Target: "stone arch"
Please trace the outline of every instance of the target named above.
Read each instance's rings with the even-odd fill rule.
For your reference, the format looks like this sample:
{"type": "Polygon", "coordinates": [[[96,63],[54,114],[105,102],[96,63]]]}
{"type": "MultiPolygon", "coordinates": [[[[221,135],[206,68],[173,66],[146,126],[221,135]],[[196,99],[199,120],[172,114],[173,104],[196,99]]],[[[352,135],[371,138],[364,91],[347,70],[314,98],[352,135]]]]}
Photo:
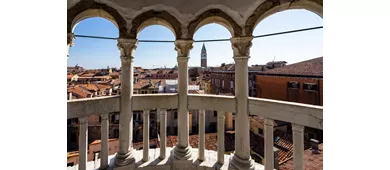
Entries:
{"type": "Polygon", "coordinates": [[[228,29],[228,30],[231,34],[232,37],[237,37],[241,35],[242,34],[242,30],[240,26],[228,15],[226,13],[219,9],[210,9],[197,16],[197,17],[188,24],[188,35],[190,39],[192,39],[194,35],[195,32],[201,27],[207,24],[212,23],[217,23],[223,26],[228,29]]]}
{"type": "Polygon", "coordinates": [[[259,5],[253,13],[247,20],[245,26],[245,35],[248,36],[252,36],[254,29],[257,25],[259,23],[264,19],[267,17],[279,12],[291,9],[305,9],[314,13],[318,15],[322,18],[323,14],[323,0],[295,0],[291,4],[289,0],[266,0],[265,2],[259,5]]]}
{"type": "Polygon", "coordinates": [[[119,14],[117,10],[105,4],[97,3],[93,1],[81,1],[67,11],[67,29],[68,33],[74,32],[73,31],[73,30],[78,23],[85,19],[93,17],[101,17],[106,19],[110,21],[118,27],[119,31],[119,37],[128,37],[126,29],[126,22],[124,18],[119,14]]]}
{"type": "Polygon", "coordinates": [[[132,27],[130,31],[130,37],[133,38],[137,38],[138,33],[142,31],[142,29],[143,29],[151,25],[161,25],[166,27],[172,31],[176,38],[176,39],[182,37],[181,24],[174,16],[169,13],[165,11],[163,11],[149,10],[135,17],[132,21],[132,27]]]}

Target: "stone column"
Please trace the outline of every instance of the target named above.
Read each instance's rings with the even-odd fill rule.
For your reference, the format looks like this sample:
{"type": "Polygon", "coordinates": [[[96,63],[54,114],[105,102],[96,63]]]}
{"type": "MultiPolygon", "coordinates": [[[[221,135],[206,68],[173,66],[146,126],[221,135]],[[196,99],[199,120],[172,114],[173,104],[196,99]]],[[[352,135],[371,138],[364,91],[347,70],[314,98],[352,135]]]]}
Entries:
{"type": "Polygon", "coordinates": [[[235,68],[235,92],[237,111],[235,119],[235,151],[229,166],[233,169],[240,169],[238,170],[254,169],[254,165],[253,161],[250,156],[250,134],[249,136],[250,125],[248,113],[248,62],[250,50],[251,45],[252,45],[251,41],[254,37],[235,37],[231,39],[232,47],[234,52],[235,68]]]}
{"type": "Polygon", "coordinates": [[[292,124],[293,138],[293,149],[294,147],[293,154],[293,162],[294,170],[304,170],[304,130],[304,126],[299,125],[295,124],[292,124]]]}
{"type": "Polygon", "coordinates": [[[115,163],[116,167],[128,165],[134,162],[134,152],[132,147],[133,119],[132,109],[131,102],[133,94],[133,52],[136,48],[138,40],[134,39],[130,39],[118,38],[118,47],[121,53],[121,82],[120,109],[119,142],[119,150],[116,156],[115,163]]]}
{"type": "Polygon", "coordinates": [[[204,158],[205,152],[205,110],[199,110],[199,153],[198,158],[200,161],[204,161],[205,157],[204,158]]]}
{"type": "Polygon", "coordinates": [[[224,127],[224,123],[225,115],[223,111],[218,111],[218,115],[217,126],[218,134],[217,138],[218,142],[217,149],[218,159],[218,163],[222,165],[224,164],[225,144],[224,146],[225,139],[224,141],[224,137],[225,132],[224,127]]]}
{"type": "Polygon", "coordinates": [[[166,155],[166,133],[167,125],[166,127],[167,119],[167,110],[165,109],[161,109],[160,112],[161,116],[160,127],[160,136],[161,140],[160,145],[160,154],[159,158],[161,159],[165,159],[166,155]]]}
{"type": "Polygon", "coordinates": [[[225,112],[225,129],[228,130],[233,130],[233,123],[232,116],[233,118],[232,113],[232,112],[225,112]]]}
{"type": "Polygon", "coordinates": [[[79,170],[86,170],[88,158],[88,153],[87,155],[88,149],[88,115],[87,117],[83,117],[79,118],[79,157],[79,170]]]}
{"type": "Polygon", "coordinates": [[[178,98],[179,102],[178,111],[178,142],[174,150],[174,158],[181,160],[188,160],[192,157],[191,148],[189,142],[189,124],[187,103],[188,89],[188,67],[189,53],[193,46],[193,40],[175,40],[175,50],[177,51],[178,55],[177,59],[178,63],[178,98]]]}
{"type": "Polygon", "coordinates": [[[69,58],[69,52],[70,46],[71,48],[74,44],[74,41],[75,37],[73,33],[68,33],[67,36],[67,51],[68,55],[67,53],[67,58],[69,58]]]}
{"type": "Polygon", "coordinates": [[[108,163],[108,159],[109,151],[108,144],[109,126],[109,122],[108,118],[109,114],[107,113],[99,115],[101,116],[101,162],[100,169],[107,169],[109,164],[108,163]]]}
{"type": "Polygon", "coordinates": [[[149,145],[150,147],[149,140],[149,120],[150,110],[144,110],[143,113],[143,159],[141,159],[145,162],[149,160],[149,145]]]}
{"type": "Polygon", "coordinates": [[[274,168],[274,149],[273,130],[273,121],[269,119],[265,119],[264,122],[265,137],[264,140],[265,140],[264,144],[265,152],[264,150],[265,156],[265,161],[264,166],[265,164],[265,170],[273,170],[274,168]]]}

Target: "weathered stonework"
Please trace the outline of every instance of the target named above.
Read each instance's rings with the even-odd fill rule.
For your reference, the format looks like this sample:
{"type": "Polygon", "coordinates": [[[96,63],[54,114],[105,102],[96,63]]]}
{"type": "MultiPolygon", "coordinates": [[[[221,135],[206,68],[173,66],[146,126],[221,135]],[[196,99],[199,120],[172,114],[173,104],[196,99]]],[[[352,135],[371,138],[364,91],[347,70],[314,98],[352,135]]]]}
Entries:
{"type": "Polygon", "coordinates": [[[133,52],[136,48],[138,43],[138,40],[136,39],[130,39],[120,38],[119,40],[118,38],[118,42],[117,46],[120,51],[121,55],[122,62],[131,62],[124,59],[127,59],[125,58],[132,59],[133,57],[133,52]]]}
{"type": "MultiPolygon", "coordinates": [[[[247,36],[252,36],[253,32],[257,25],[260,19],[262,19],[267,16],[280,11],[289,9],[294,3],[302,3],[299,5],[304,5],[300,8],[308,9],[310,7],[305,7],[307,2],[309,3],[311,2],[316,4],[322,7],[323,5],[323,0],[266,0],[266,1],[257,7],[253,14],[249,16],[247,20],[244,29],[246,37],[247,36]],[[272,12],[270,13],[272,14],[266,14],[268,13],[272,10],[276,8],[282,6],[286,6],[286,9],[278,9],[272,12]]],[[[322,13],[322,11],[318,11],[318,13],[322,13]]]]}
{"type": "Polygon", "coordinates": [[[219,9],[210,9],[197,16],[196,19],[192,20],[188,25],[188,38],[192,39],[196,30],[195,30],[199,23],[206,19],[210,17],[216,16],[220,17],[224,19],[229,22],[231,26],[234,31],[234,36],[239,36],[242,34],[242,30],[240,26],[228,15],[221,10],[219,9]]]}
{"type": "Polygon", "coordinates": [[[132,20],[132,27],[130,30],[130,37],[135,39],[136,38],[141,25],[143,23],[148,20],[152,18],[156,18],[161,19],[169,23],[171,28],[174,30],[174,33],[177,38],[182,36],[181,25],[181,24],[174,16],[169,13],[165,11],[162,11],[150,10],[139,15],[132,20]]]}
{"type": "Polygon", "coordinates": [[[249,50],[252,45],[252,41],[253,37],[236,37],[231,39],[232,47],[234,54],[235,58],[237,58],[237,56],[249,56],[250,50],[249,50]]]}
{"type": "Polygon", "coordinates": [[[91,9],[99,9],[103,10],[109,14],[114,18],[119,30],[119,36],[124,38],[128,38],[129,36],[127,32],[126,23],[125,19],[117,12],[117,10],[105,4],[98,3],[93,1],[94,0],[82,0],[68,10],[67,11],[67,32],[70,33],[72,32],[72,24],[76,16],[84,11],[91,9]]]}
{"type": "MultiPolygon", "coordinates": [[[[177,51],[178,55],[178,60],[179,62],[179,58],[188,58],[190,50],[193,48],[193,40],[176,40],[175,43],[175,50],[177,51]]],[[[188,59],[187,60],[188,62],[188,59]]]]}

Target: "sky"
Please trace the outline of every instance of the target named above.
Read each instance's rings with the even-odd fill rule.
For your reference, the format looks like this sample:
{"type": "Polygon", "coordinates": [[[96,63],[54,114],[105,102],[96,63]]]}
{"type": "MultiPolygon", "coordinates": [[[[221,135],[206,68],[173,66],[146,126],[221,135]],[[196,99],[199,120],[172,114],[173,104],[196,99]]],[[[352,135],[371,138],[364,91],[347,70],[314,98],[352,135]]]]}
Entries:
{"type": "MultiPolygon", "coordinates": [[[[323,29],[308,31],[253,39],[250,54],[249,65],[260,64],[264,64],[275,59],[277,61],[285,61],[289,64],[323,56],[323,29]]],[[[77,64],[87,69],[104,68],[108,66],[120,68],[120,53],[118,49],[116,40],[96,39],[76,37],[74,46],[70,48],[68,62],[68,66],[74,66],[77,64]]],[[[253,36],[312,27],[322,26],[322,18],[312,12],[305,10],[288,10],[271,15],[260,22],[255,28],[253,36]]],[[[134,55],[134,65],[146,68],[154,68],[163,67],[172,68],[177,62],[176,58],[177,56],[173,43],[147,43],[139,42],[134,55]]],[[[96,17],[83,20],[76,27],[74,31],[75,35],[87,35],[109,37],[118,37],[119,33],[118,28],[111,22],[103,18],[96,17]]],[[[208,66],[218,66],[222,63],[233,63],[233,51],[229,40],[224,42],[209,42],[205,43],[207,51],[207,61],[208,66]]],[[[229,31],[223,26],[216,24],[209,24],[202,27],[195,32],[194,40],[215,39],[220,39],[231,38],[229,31]]],[[[158,25],[154,25],[145,28],[138,35],[138,40],[175,40],[175,36],[168,28],[158,25]]],[[[190,53],[189,66],[200,66],[200,58],[202,43],[194,43],[193,48],[190,53]]]]}

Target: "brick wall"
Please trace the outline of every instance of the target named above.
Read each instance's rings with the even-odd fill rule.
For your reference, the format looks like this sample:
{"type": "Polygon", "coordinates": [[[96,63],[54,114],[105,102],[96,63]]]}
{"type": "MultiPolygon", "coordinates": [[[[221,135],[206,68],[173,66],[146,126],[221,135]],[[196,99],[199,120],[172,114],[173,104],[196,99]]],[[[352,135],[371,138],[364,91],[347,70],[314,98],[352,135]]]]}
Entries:
{"type": "Polygon", "coordinates": [[[257,93],[257,97],[278,100],[287,101],[291,101],[300,103],[320,105],[322,106],[323,79],[309,78],[289,77],[257,75],[256,77],[257,93]],[[310,92],[303,90],[303,83],[314,83],[319,85],[319,90],[316,94],[315,92],[310,92]],[[288,90],[287,85],[291,81],[295,81],[300,83],[299,89],[295,90],[288,90]]]}

